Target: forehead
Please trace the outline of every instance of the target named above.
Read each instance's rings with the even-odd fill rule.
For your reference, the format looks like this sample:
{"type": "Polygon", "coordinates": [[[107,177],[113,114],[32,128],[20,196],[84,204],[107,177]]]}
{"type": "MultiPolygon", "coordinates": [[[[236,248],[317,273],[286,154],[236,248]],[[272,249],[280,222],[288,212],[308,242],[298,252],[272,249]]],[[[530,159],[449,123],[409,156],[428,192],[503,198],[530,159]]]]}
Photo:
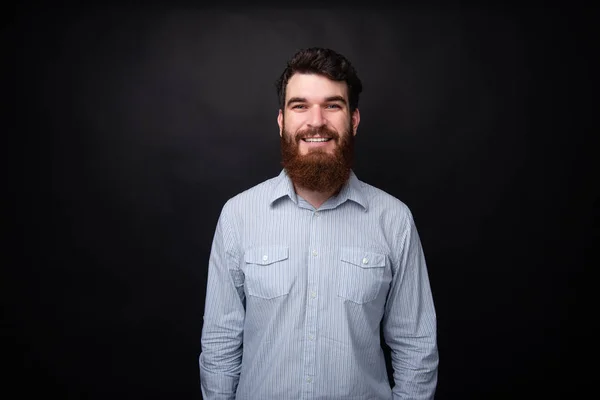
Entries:
{"type": "Polygon", "coordinates": [[[298,97],[305,98],[308,100],[317,100],[328,97],[337,96],[341,96],[347,99],[347,84],[343,81],[334,81],[324,76],[315,74],[311,74],[295,73],[288,81],[286,89],[286,100],[292,97],[298,97]]]}

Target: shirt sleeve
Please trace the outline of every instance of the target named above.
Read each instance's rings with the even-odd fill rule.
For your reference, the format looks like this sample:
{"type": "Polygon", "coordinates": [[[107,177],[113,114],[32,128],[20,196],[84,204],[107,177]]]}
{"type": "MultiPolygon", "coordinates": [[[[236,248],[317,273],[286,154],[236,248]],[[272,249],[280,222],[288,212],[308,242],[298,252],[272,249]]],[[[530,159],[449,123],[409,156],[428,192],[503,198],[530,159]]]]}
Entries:
{"type": "Polygon", "coordinates": [[[218,221],[210,253],[208,272],[205,307],[201,340],[201,352],[199,358],[200,378],[202,395],[205,400],[235,399],[235,395],[241,370],[243,329],[245,314],[243,285],[244,281],[243,274],[238,265],[238,257],[235,250],[235,233],[231,228],[225,206],[218,221]]]}
{"type": "Polygon", "coordinates": [[[383,323],[384,340],[391,349],[394,382],[393,399],[428,400],[434,398],[437,382],[437,372],[439,359],[437,344],[437,321],[426,264],[421,243],[412,215],[409,211],[405,229],[401,235],[398,262],[388,296],[383,323]]]}

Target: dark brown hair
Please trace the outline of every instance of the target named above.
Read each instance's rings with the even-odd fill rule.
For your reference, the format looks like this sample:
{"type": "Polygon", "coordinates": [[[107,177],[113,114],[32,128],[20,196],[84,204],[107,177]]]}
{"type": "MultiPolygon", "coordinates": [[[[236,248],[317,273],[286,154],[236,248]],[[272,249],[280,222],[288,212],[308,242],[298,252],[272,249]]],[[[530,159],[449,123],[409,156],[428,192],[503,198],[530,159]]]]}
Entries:
{"type": "Polygon", "coordinates": [[[331,49],[314,47],[313,48],[301,49],[288,61],[287,66],[275,84],[279,100],[280,109],[283,109],[285,105],[286,88],[289,80],[295,73],[311,73],[321,75],[335,81],[343,81],[348,85],[349,106],[352,113],[358,106],[360,93],[362,92],[362,84],[355,69],[347,58],[331,49]]]}

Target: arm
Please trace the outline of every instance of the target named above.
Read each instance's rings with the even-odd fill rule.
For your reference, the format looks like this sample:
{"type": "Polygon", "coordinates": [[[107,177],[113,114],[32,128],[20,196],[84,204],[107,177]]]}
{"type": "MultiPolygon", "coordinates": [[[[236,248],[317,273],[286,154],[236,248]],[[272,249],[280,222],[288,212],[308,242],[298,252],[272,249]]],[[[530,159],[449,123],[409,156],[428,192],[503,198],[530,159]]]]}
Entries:
{"type": "Polygon", "coordinates": [[[385,341],[391,349],[391,356],[394,373],[393,399],[430,400],[434,398],[437,382],[438,355],[437,344],[437,330],[436,315],[425,261],[421,244],[413,218],[409,211],[405,229],[402,232],[400,253],[387,301],[383,324],[383,330],[385,341]]]}
{"type": "Polygon", "coordinates": [[[243,284],[244,280],[242,272],[238,267],[238,263],[234,245],[234,232],[228,222],[225,206],[218,222],[212,245],[209,261],[209,265],[204,316],[201,341],[202,350],[199,359],[201,389],[204,400],[229,399],[234,399],[241,371],[243,330],[245,314],[243,284]]]}

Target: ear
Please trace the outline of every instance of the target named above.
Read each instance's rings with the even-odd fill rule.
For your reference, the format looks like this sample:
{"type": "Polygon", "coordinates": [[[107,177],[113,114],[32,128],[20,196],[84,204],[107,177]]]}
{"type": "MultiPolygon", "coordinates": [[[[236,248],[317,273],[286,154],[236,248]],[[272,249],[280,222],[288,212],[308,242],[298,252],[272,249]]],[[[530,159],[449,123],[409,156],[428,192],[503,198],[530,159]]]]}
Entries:
{"type": "Polygon", "coordinates": [[[280,137],[282,137],[283,123],[283,113],[281,109],[280,109],[278,113],[277,122],[279,126],[280,132],[280,137]]]}
{"type": "Polygon", "coordinates": [[[358,126],[360,122],[360,113],[358,108],[356,108],[352,114],[351,119],[352,127],[353,131],[353,135],[356,135],[357,133],[358,126]]]}

